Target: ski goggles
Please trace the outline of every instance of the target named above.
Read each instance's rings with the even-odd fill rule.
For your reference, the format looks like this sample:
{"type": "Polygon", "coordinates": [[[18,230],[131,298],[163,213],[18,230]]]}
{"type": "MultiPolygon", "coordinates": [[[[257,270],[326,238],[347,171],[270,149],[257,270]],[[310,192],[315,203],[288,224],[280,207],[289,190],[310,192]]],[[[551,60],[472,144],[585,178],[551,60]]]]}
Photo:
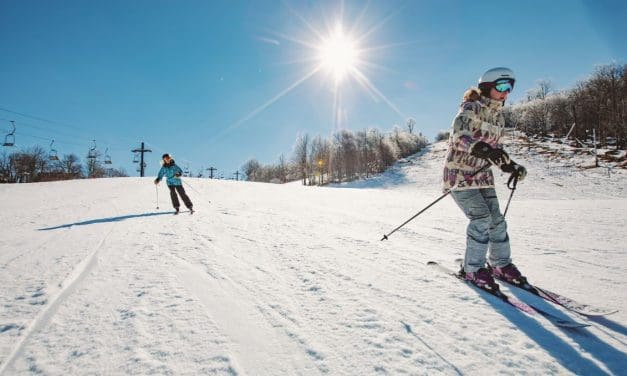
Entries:
{"type": "Polygon", "coordinates": [[[513,89],[514,84],[513,80],[507,79],[502,79],[504,80],[499,80],[495,81],[494,86],[495,90],[502,93],[505,92],[510,93],[513,89]]]}

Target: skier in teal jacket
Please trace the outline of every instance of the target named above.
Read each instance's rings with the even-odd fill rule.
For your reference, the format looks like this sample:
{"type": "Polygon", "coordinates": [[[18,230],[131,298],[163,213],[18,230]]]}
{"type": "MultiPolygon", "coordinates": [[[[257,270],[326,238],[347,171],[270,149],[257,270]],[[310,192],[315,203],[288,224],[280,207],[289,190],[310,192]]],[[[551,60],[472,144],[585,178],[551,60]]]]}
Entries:
{"type": "Polygon", "coordinates": [[[179,213],[180,202],[177,195],[177,191],[186,206],[190,210],[190,214],[194,212],[192,203],[186,193],[182,184],[181,177],[183,172],[181,168],[175,164],[175,162],[167,152],[162,157],[162,166],[154,182],[157,186],[165,175],[166,179],[166,183],[170,191],[170,195],[173,206],[176,210],[175,214],[179,213]]]}

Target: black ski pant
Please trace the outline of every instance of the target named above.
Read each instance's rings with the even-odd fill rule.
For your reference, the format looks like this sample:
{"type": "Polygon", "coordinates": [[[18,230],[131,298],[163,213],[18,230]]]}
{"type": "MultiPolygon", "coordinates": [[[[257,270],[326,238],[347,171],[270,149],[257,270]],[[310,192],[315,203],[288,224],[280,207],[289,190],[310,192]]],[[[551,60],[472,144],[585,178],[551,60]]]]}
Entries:
{"type": "Polygon", "coordinates": [[[193,205],[191,201],[187,195],[182,185],[170,185],[168,187],[170,191],[170,195],[174,209],[178,209],[180,207],[180,203],[177,194],[180,195],[186,207],[191,209],[193,205]]]}

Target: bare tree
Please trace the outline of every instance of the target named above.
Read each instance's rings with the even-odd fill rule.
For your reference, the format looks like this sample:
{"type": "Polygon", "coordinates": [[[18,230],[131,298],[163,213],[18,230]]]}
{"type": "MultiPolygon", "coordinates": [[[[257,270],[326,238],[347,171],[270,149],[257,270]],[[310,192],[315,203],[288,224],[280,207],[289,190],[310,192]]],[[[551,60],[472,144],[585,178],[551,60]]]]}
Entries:
{"type": "Polygon", "coordinates": [[[333,147],[335,152],[333,162],[334,166],[333,170],[337,172],[336,176],[336,180],[353,179],[358,171],[357,164],[359,159],[356,138],[354,134],[348,130],[341,130],[334,134],[334,140],[333,147]]]}
{"type": "Polygon", "coordinates": [[[323,176],[331,174],[331,146],[329,141],[318,135],[310,142],[309,163],[313,174],[319,176],[319,184],[323,184],[325,180],[323,176]]]}
{"type": "Polygon", "coordinates": [[[118,169],[114,168],[107,168],[106,171],[106,176],[109,177],[127,177],[129,176],[123,168],[118,169]]]}
{"type": "Polygon", "coordinates": [[[255,158],[248,160],[241,168],[248,181],[257,181],[261,177],[259,173],[260,169],[261,169],[261,165],[255,158]]]}
{"type": "Polygon", "coordinates": [[[3,150],[0,156],[0,183],[14,182],[14,178],[12,175],[13,170],[11,165],[11,161],[8,154],[3,150]]]}
{"type": "Polygon", "coordinates": [[[102,164],[98,159],[100,158],[101,154],[99,151],[95,150],[88,153],[87,161],[85,166],[86,170],[86,176],[89,178],[101,178],[106,176],[106,169],[102,165],[102,164]]]}
{"type": "Polygon", "coordinates": [[[74,178],[80,178],[81,176],[82,167],[79,160],[78,156],[74,154],[65,154],[59,162],[59,164],[64,173],[68,174],[74,178]]]}
{"type": "Polygon", "coordinates": [[[537,81],[537,94],[539,99],[546,99],[548,95],[552,92],[552,82],[548,79],[540,79],[542,80],[537,81]]]}
{"type": "Polygon", "coordinates": [[[416,124],[416,123],[415,119],[411,118],[408,118],[406,122],[408,129],[410,134],[413,134],[413,130],[416,124]]]}
{"type": "Polygon", "coordinates": [[[539,134],[544,135],[551,133],[557,136],[564,136],[570,129],[574,122],[576,125],[572,134],[576,139],[583,140],[591,136],[593,129],[601,146],[611,143],[618,148],[624,148],[627,143],[627,65],[613,64],[598,67],[590,78],[576,84],[574,88],[563,92],[553,92],[550,81],[546,80],[538,80],[538,87],[528,94],[529,100],[525,103],[515,104],[507,118],[516,119],[519,128],[529,134],[539,134]]]}
{"type": "Polygon", "coordinates": [[[309,137],[306,133],[298,136],[296,143],[294,147],[294,161],[300,173],[303,185],[307,185],[307,179],[309,175],[308,150],[309,148],[309,137]]]}
{"type": "Polygon", "coordinates": [[[287,163],[283,154],[281,154],[278,160],[276,171],[276,176],[275,176],[281,183],[285,183],[287,181],[288,167],[287,163]]]}
{"type": "Polygon", "coordinates": [[[12,153],[9,157],[9,165],[13,171],[9,174],[13,176],[15,181],[23,182],[38,181],[40,173],[45,172],[48,164],[47,153],[42,147],[37,145],[29,148],[23,151],[12,153]]]}

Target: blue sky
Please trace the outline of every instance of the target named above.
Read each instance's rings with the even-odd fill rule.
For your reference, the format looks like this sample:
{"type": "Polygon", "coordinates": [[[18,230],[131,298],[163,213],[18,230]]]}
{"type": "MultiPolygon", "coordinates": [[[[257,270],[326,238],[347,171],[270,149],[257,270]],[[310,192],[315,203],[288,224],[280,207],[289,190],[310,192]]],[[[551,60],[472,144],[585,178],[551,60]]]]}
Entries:
{"type": "Polygon", "coordinates": [[[131,151],[143,139],[154,152],[148,156],[147,174],[156,174],[161,153],[170,152],[184,168],[187,164],[193,172],[212,166],[227,178],[247,160],[254,157],[262,163],[274,163],[282,153],[289,157],[298,133],[328,136],[337,128],[360,129],[373,126],[387,132],[410,116],[417,120],[417,129],[431,139],[441,130],[448,129],[464,90],[487,68],[506,65],[516,72],[518,80],[511,99],[517,101],[540,79],[550,79],[556,89],[568,88],[588,76],[598,64],[627,61],[627,5],[622,1],[352,1],[91,1],[33,1],[1,0],[0,5],[0,131],[9,131],[9,119],[17,122],[16,146],[24,147],[35,144],[48,145],[53,138],[59,154],[74,152],[84,159],[93,138],[102,153],[107,147],[115,167],[123,167],[131,176],[136,174],[131,151]],[[359,40],[359,70],[370,82],[368,90],[350,75],[338,83],[339,103],[334,100],[334,80],[324,68],[303,80],[320,62],[315,59],[320,40],[338,25],[359,40]]]}

